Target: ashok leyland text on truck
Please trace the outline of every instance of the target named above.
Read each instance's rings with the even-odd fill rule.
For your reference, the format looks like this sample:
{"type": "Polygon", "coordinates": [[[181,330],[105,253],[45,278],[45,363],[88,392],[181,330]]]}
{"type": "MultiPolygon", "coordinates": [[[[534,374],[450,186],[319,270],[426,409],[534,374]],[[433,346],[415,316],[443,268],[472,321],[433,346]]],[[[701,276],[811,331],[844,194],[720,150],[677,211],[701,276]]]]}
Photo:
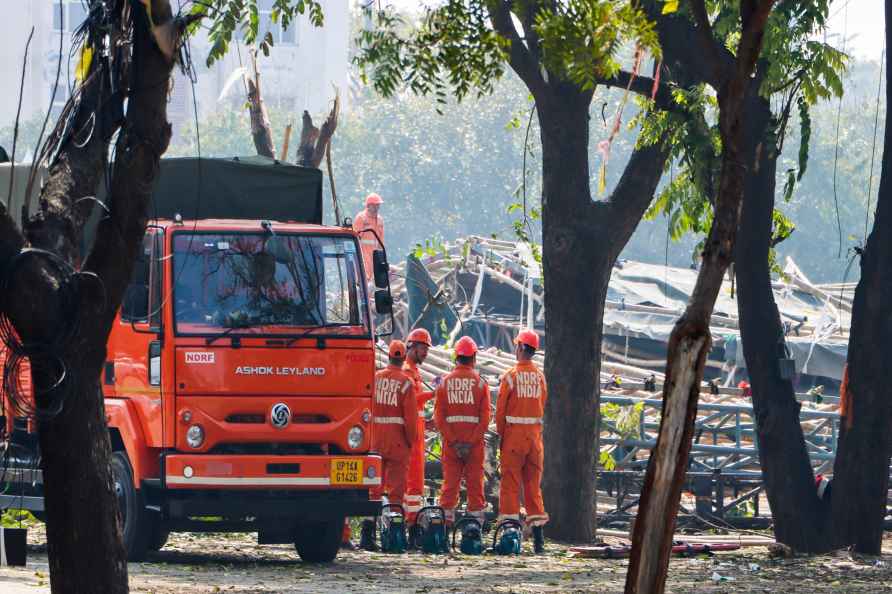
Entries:
{"type": "MultiPolygon", "coordinates": [[[[163,546],[170,531],[257,531],[260,544],[293,543],[304,561],[331,561],[337,553],[345,517],[380,514],[381,460],[370,449],[375,330],[357,236],[349,227],[321,225],[321,172],[252,157],[229,160],[172,159],[163,161],[144,244],[108,344],[108,359],[101,379],[113,451],[112,465],[124,523],[124,540],[131,560],[163,546]]],[[[10,459],[12,481],[0,504],[43,511],[38,445],[26,418],[9,422],[14,447],[10,459]]],[[[379,315],[391,313],[386,256],[382,251],[375,256],[375,309],[379,315]]]]}

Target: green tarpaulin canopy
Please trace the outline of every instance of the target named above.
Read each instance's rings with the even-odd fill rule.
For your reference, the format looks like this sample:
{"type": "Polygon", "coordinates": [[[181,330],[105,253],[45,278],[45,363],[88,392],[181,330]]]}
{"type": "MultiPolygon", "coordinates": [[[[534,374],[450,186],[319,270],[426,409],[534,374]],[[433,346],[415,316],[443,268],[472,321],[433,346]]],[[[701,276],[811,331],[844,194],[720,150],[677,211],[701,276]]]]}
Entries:
{"type": "MultiPolygon", "coordinates": [[[[288,221],[322,224],[322,174],[320,170],[282,163],[268,158],[253,156],[224,159],[216,158],[178,158],[162,159],[160,173],[156,182],[148,214],[150,218],[171,218],[178,213],[185,219],[225,218],[288,221]]],[[[24,200],[25,187],[30,171],[30,166],[20,164],[15,166],[15,182],[9,206],[10,214],[18,220],[24,200]]],[[[11,170],[10,163],[0,164],[0,196],[6,198],[11,170]]],[[[32,211],[37,208],[39,189],[47,174],[44,168],[34,185],[31,207],[32,211]]],[[[99,198],[103,199],[104,191],[99,190],[99,198]]]]}

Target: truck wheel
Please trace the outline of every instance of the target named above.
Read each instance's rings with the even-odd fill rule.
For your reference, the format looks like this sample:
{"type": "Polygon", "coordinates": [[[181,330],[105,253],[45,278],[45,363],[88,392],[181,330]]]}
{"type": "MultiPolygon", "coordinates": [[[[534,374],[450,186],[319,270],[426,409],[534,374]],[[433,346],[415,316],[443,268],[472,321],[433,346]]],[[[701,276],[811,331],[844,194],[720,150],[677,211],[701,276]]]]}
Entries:
{"type": "Polygon", "coordinates": [[[170,533],[168,529],[163,528],[156,524],[157,525],[152,526],[150,540],[148,547],[148,550],[153,551],[158,551],[164,547],[168,540],[170,533]]]}
{"type": "Polygon", "coordinates": [[[133,481],[133,473],[128,459],[125,453],[119,451],[112,454],[111,464],[113,475],[114,488],[117,498],[123,526],[123,538],[128,561],[140,561],[144,559],[149,545],[150,527],[141,492],[135,488],[133,481]]]}
{"type": "Polygon", "coordinates": [[[341,542],[344,523],[344,517],[340,517],[324,522],[302,523],[298,526],[295,538],[295,548],[303,561],[309,563],[330,563],[336,558],[341,542]]]}

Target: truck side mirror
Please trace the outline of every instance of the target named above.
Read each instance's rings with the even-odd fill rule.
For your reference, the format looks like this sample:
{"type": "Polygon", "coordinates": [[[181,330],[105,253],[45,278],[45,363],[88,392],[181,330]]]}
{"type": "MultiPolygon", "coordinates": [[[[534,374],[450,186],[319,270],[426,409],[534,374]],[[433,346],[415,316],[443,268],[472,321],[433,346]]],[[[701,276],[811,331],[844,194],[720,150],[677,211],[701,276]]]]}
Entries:
{"type": "Polygon", "coordinates": [[[374,295],[375,305],[375,309],[378,314],[383,315],[390,314],[393,309],[393,299],[391,293],[385,289],[380,289],[375,291],[374,295]]]}
{"type": "Polygon", "coordinates": [[[375,250],[373,253],[373,266],[375,286],[378,288],[386,288],[389,284],[389,264],[386,258],[386,252],[382,250],[375,250]]]}

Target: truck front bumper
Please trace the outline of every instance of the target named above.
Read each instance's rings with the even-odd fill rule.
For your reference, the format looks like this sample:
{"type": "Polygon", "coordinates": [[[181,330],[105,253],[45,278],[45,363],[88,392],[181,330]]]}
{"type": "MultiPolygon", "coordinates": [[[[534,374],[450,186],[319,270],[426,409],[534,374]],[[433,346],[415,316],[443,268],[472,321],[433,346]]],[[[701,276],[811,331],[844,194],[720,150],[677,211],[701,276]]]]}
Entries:
{"type": "Polygon", "coordinates": [[[198,516],[220,516],[228,518],[252,517],[265,524],[274,519],[311,520],[349,516],[371,516],[380,514],[381,458],[376,455],[308,456],[220,455],[167,453],[161,459],[161,480],[142,482],[148,505],[159,509],[166,520],[182,520],[198,516]]]}
{"type": "Polygon", "coordinates": [[[377,491],[381,485],[381,457],[376,455],[306,456],[229,455],[187,454],[169,453],[162,456],[161,473],[161,487],[165,489],[217,489],[240,490],[274,489],[279,490],[317,490],[322,489],[341,490],[370,489],[377,491]]]}

